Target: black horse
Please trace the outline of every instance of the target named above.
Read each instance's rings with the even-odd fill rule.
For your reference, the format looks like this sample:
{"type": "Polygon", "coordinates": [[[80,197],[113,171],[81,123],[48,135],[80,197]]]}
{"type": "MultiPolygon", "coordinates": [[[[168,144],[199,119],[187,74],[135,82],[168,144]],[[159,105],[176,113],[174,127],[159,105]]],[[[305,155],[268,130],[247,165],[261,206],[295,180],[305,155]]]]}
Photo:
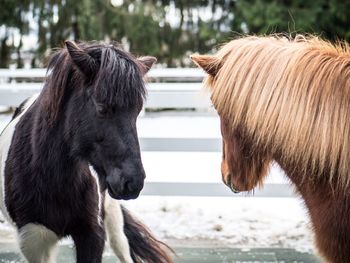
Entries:
{"type": "Polygon", "coordinates": [[[0,195],[1,209],[6,218],[17,228],[20,248],[25,258],[32,263],[55,262],[54,250],[58,240],[70,235],[75,243],[77,262],[101,262],[106,238],[108,237],[112,248],[122,262],[172,262],[161,242],[157,241],[145,227],[134,219],[115,199],[129,199],[138,197],[144,183],[145,174],[141,160],[136,127],[136,119],[142,107],[146,92],[143,77],[152,66],[156,59],[152,57],[142,57],[137,59],[115,46],[95,42],[77,43],[66,41],[66,47],[53,54],[48,65],[49,74],[42,92],[23,103],[16,112],[13,119],[4,130],[0,138],[0,195]]]}

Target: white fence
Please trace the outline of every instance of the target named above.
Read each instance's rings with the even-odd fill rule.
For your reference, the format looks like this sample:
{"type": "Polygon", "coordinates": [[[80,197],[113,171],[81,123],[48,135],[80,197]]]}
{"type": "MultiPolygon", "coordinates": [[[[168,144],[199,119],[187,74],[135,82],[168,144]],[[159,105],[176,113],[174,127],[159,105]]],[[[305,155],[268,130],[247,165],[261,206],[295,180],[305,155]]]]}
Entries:
{"type": "MultiPolygon", "coordinates": [[[[150,71],[147,76],[150,81],[147,86],[148,92],[148,98],[145,107],[148,108],[207,108],[209,104],[209,100],[208,95],[204,92],[200,92],[201,86],[200,82],[204,75],[202,71],[195,69],[155,69],[150,71]]],[[[0,69],[0,105],[11,106],[15,106],[28,97],[36,93],[40,92],[46,73],[46,69],[33,69],[29,70],[23,69],[12,70],[4,69],[0,69]]]]}
{"type": "MultiPolygon", "coordinates": [[[[152,69],[148,75],[149,84],[147,84],[148,96],[145,109],[153,109],[166,108],[207,110],[210,105],[209,95],[202,88],[201,81],[204,75],[203,71],[196,69],[152,69]]],[[[11,70],[7,69],[0,69],[0,105],[11,106],[15,106],[31,95],[40,92],[45,78],[46,69],[32,69],[28,70],[24,69],[11,70]]],[[[142,151],[173,152],[221,152],[221,137],[213,138],[170,137],[166,138],[162,137],[140,137],[140,143],[142,151]]],[[[220,183],[204,183],[198,182],[192,183],[170,182],[150,182],[145,185],[143,192],[144,195],[207,196],[224,196],[237,197],[245,194],[233,195],[227,187],[220,183]]],[[[266,184],[263,190],[256,190],[253,196],[266,197],[288,197],[292,196],[292,192],[287,184],[266,184]]]]}

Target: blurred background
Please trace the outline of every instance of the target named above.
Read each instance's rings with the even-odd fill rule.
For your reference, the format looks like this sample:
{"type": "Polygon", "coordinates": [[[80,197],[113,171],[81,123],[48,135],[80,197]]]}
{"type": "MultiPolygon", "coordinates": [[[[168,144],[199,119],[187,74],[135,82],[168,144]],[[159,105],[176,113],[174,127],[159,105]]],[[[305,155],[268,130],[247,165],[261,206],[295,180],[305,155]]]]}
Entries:
{"type": "Polygon", "coordinates": [[[187,1],[183,0],[175,1],[168,0],[160,1],[100,0],[0,0],[0,67],[8,67],[12,65],[18,67],[43,67],[43,59],[50,49],[62,46],[64,40],[68,39],[79,40],[115,40],[123,44],[124,48],[136,54],[150,54],[157,57],[160,64],[169,67],[190,66],[188,55],[194,52],[205,53],[212,51],[219,44],[226,42],[236,34],[264,34],[278,32],[314,33],[328,39],[348,39],[350,35],[350,1],[346,0],[233,0],[187,1]]]}
{"type": "MultiPolygon", "coordinates": [[[[0,132],[10,120],[13,109],[27,97],[41,90],[45,77],[45,60],[52,49],[63,46],[65,40],[89,40],[118,41],[124,49],[138,55],[151,55],[158,58],[158,63],[147,75],[148,98],[138,122],[138,129],[143,161],[147,175],[145,187],[139,199],[123,203],[161,239],[173,246],[178,254],[176,262],[202,263],[231,262],[286,262],[311,263],[320,262],[314,247],[310,223],[302,201],[294,191],[278,166],[274,164],[263,189],[257,189],[252,193],[234,194],[221,183],[220,165],[222,148],[219,119],[209,100],[209,94],[202,89],[203,71],[195,69],[189,58],[190,53],[213,53],[220,45],[241,34],[300,33],[312,33],[330,40],[350,39],[350,0],[242,0],[180,1],[76,0],[0,0],[0,132]]],[[[21,262],[15,243],[15,232],[0,216],[0,262],[21,262]]],[[[71,240],[63,240],[58,262],[74,262],[71,240]]],[[[115,262],[115,259],[107,248],[104,262],[115,262]]]]}

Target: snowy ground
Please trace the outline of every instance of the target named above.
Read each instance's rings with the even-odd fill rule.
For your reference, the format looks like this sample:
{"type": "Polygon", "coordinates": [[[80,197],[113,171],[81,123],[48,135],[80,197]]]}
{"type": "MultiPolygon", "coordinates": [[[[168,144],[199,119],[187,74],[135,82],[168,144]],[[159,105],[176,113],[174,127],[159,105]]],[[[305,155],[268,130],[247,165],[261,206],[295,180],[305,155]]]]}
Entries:
{"type": "MultiPolygon", "coordinates": [[[[313,251],[311,230],[305,211],[300,200],[292,198],[235,198],[171,197],[141,196],[138,200],[124,202],[124,205],[140,219],[161,239],[168,240],[176,246],[216,246],[221,247],[226,246],[242,248],[273,247],[293,248],[302,251],[313,251]]],[[[15,241],[15,236],[11,227],[5,223],[0,223],[0,243],[15,241]]]]}
{"type": "Polygon", "coordinates": [[[214,198],[193,197],[191,198],[185,197],[148,197],[144,196],[136,200],[127,202],[126,206],[147,224],[160,237],[167,239],[179,239],[187,241],[190,243],[197,241],[204,243],[210,241],[214,244],[219,245],[227,245],[237,247],[277,247],[294,248],[300,250],[312,250],[312,238],[307,217],[300,200],[293,198],[214,198]]]}
{"type": "MultiPolygon", "coordinates": [[[[175,197],[142,196],[136,200],[124,202],[127,207],[153,230],[158,237],[169,240],[173,243],[193,245],[207,243],[211,245],[241,247],[277,247],[294,248],[304,251],[313,251],[312,238],[309,221],[301,200],[297,198],[263,198],[175,197]]],[[[221,182],[219,170],[221,157],[220,153],[178,153],[143,152],[142,155],[148,182],[221,182]]],[[[154,113],[149,117],[142,117],[138,123],[139,135],[146,137],[202,137],[220,137],[218,118],[212,115],[206,116],[166,116],[160,113],[154,113]]],[[[13,241],[14,233],[8,225],[0,221],[0,242],[13,241]]],[[[269,182],[285,182],[283,175],[279,169],[274,167],[268,179],[269,182]]],[[[0,114],[0,130],[5,127],[6,123],[11,117],[0,114]]]]}

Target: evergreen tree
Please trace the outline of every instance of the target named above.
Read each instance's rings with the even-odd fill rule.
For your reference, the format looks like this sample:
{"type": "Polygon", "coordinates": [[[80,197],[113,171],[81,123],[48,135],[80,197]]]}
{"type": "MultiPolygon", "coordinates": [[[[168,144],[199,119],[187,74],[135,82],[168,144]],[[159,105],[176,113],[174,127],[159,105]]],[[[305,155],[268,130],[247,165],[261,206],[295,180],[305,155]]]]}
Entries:
{"type": "Polygon", "coordinates": [[[149,54],[158,57],[158,61],[168,66],[185,66],[189,64],[188,55],[193,52],[207,53],[216,49],[218,45],[229,40],[236,34],[265,34],[278,32],[307,33],[317,34],[329,39],[350,39],[350,0],[196,0],[192,1],[180,0],[80,0],[0,0],[0,67],[6,67],[11,63],[16,63],[18,67],[22,67],[22,37],[33,33],[29,26],[34,20],[37,25],[34,32],[38,39],[38,44],[34,52],[33,66],[43,66],[42,61],[48,50],[62,45],[65,39],[82,40],[101,40],[122,42],[124,47],[136,54],[142,55],[149,54]],[[10,54],[16,54],[16,61],[10,61],[10,54]]]}

